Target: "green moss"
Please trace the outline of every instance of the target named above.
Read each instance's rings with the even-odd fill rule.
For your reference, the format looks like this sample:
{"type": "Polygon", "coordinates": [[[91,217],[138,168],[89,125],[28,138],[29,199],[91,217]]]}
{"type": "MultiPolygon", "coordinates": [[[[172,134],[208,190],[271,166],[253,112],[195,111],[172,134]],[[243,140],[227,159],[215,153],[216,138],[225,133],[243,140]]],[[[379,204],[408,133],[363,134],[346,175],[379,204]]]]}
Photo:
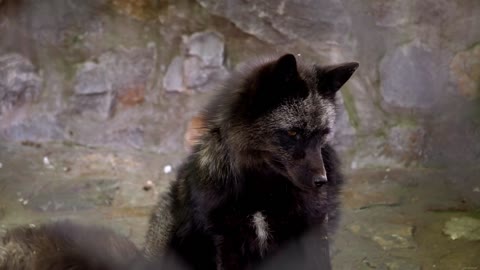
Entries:
{"type": "Polygon", "coordinates": [[[374,137],[379,138],[385,139],[387,136],[387,132],[382,128],[380,128],[376,130],[372,133],[374,137]]]}
{"type": "Polygon", "coordinates": [[[392,126],[404,127],[408,128],[409,127],[417,127],[418,125],[418,124],[417,120],[413,117],[403,117],[396,119],[396,120],[392,126]]]}
{"type": "Polygon", "coordinates": [[[468,216],[472,218],[479,219],[480,221],[480,209],[477,209],[471,212],[468,212],[467,215],[468,216]]]}
{"type": "MultiPolygon", "coordinates": [[[[480,126],[480,97],[477,97],[473,102],[473,104],[470,119],[472,119],[473,123],[478,126],[480,126]]],[[[480,94],[480,89],[478,89],[478,90],[480,94]]]]}
{"type": "Polygon", "coordinates": [[[480,47],[480,42],[476,42],[474,43],[470,46],[465,49],[464,51],[468,51],[476,49],[476,47],[480,47]]]}
{"type": "Polygon", "coordinates": [[[403,118],[399,123],[399,125],[403,126],[414,127],[418,126],[418,122],[417,122],[416,118],[403,118]]]}
{"type": "Polygon", "coordinates": [[[351,93],[349,88],[347,87],[346,87],[342,89],[342,95],[346,111],[349,117],[349,121],[351,125],[355,128],[358,128],[360,124],[360,119],[359,121],[358,113],[355,106],[354,99],[353,95],[351,93]]]}
{"type": "Polygon", "coordinates": [[[459,209],[458,210],[454,209],[444,208],[446,209],[428,209],[428,211],[444,217],[447,219],[449,219],[453,217],[466,217],[480,220],[480,209],[465,210],[459,209]]]}

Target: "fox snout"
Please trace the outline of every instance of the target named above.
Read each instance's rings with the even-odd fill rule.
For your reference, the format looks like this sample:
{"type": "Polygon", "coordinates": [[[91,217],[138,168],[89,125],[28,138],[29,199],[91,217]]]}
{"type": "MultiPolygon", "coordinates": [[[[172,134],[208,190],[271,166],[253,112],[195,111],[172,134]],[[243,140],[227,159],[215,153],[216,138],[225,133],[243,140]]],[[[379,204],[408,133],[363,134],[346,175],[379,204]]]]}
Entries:
{"type": "Polygon", "coordinates": [[[327,183],[328,183],[328,179],[321,152],[322,151],[315,149],[308,151],[306,151],[302,158],[292,161],[287,167],[287,171],[289,176],[293,183],[297,185],[301,188],[309,190],[309,189],[317,187],[321,187],[327,183]]]}
{"type": "Polygon", "coordinates": [[[313,184],[317,187],[321,187],[328,182],[328,180],[322,157],[321,158],[321,153],[317,154],[320,156],[315,162],[314,164],[310,164],[310,167],[314,167],[312,175],[313,184]]]}
{"type": "Polygon", "coordinates": [[[320,187],[328,182],[328,179],[326,175],[324,174],[322,175],[318,175],[314,176],[313,180],[315,185],[315,186],[320,187]]]}
{"type": "Polygon", "coordinates": [[[306,156],[306,162],[307,166],[311,171],[313,185],[320,187],[327,183],[329,181],[328,180],[323,160],[322,154],[320,149],[315,149],[315,151],[307,151],[306,156]]]}

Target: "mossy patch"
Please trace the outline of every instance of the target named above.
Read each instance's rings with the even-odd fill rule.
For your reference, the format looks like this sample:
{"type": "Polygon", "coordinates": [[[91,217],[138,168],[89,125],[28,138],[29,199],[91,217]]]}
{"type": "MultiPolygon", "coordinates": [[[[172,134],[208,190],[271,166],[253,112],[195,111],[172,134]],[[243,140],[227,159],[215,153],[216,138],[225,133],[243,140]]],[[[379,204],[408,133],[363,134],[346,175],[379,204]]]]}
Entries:
{"type": "Polygon", "coordinates": [[[349,87],[344,87],[342,90],[342,95],[344,103],[345,108],[348,115],[350,124],[355,128],[357,129],[358,128],[360,124],[360,120],[355,105],[354,98],[350,91],[349,87]]]}

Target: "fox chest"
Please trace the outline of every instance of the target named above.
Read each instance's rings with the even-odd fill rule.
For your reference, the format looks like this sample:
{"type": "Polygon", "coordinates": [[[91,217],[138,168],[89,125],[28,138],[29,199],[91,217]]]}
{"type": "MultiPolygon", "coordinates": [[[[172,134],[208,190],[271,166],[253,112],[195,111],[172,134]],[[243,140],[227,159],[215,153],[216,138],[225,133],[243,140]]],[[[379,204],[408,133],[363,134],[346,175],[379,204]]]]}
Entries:
{"type": "Polygon", "coordinates": [[[245,255],[252,255],[259,258],[263,257],[268,253],[276,249],[283,244],[298,237],[307,229],[308,219],[303,212],[297,210],[297,206],[289,202],[285,197],[283,201],[269,200],[267,193],[260,199],[253,196],[245,200],[238,201],[224,208],[217,221],[217,226],[221,227],[223,234],[232,242],[231,244],[239,247],[239,251],[245,255]]]}

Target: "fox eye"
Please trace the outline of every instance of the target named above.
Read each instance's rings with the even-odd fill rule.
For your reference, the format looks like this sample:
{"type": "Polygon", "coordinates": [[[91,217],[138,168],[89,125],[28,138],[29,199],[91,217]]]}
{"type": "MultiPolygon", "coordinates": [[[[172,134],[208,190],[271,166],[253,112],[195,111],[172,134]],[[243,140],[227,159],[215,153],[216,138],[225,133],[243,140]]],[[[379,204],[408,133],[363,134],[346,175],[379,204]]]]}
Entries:
{"type": "Polygon", "coordinates": [[[293,130],[288,130],[287,133],[288,136],[291,137],[296,137],[298,133],[297,131],[293,130]]]}

